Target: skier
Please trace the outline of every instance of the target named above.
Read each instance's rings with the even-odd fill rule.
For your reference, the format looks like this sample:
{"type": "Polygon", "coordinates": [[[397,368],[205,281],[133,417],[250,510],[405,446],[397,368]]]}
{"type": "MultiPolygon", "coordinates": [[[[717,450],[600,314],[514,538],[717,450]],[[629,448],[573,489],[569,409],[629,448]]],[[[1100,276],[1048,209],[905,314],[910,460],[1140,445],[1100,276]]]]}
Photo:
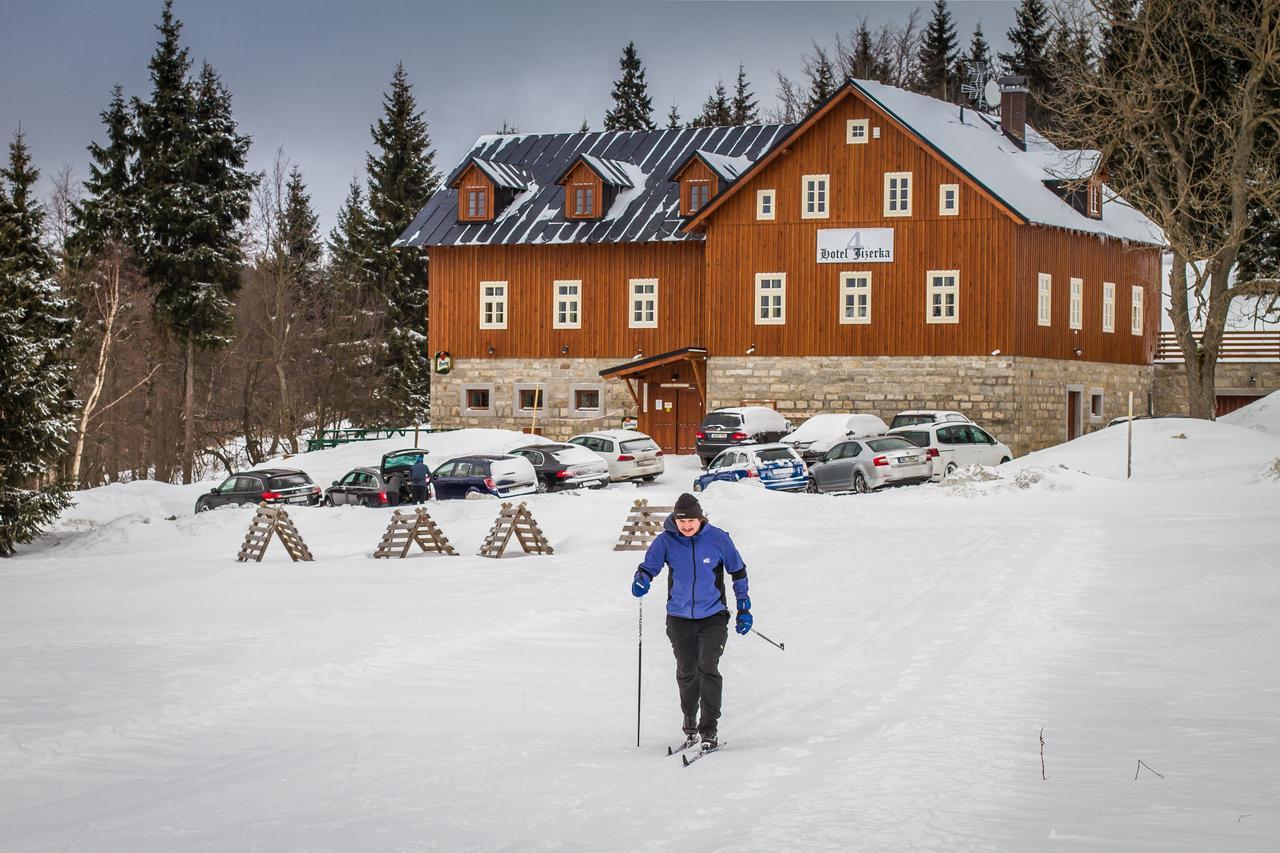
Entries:
{"type": "Polygon", "coordinates": [[[410,469],[410,478],[413,504],[421,504],[426,502],[428,498],[428,488],[429,472],[422,455],[418,455],[410,469]]]}
{"type": "Polygon", "coordinates": [[[727,638],[728,611],[725,600],[724,573],[729,572],[737,605],[736,632],[744,636],[752,627],[747,574],[743,560],[727,532],[709,524],[696,497],[685,492],[677,500],[672,513],[664,522],[664,530],[652,543],[633,577],[632,594],[642,598],[665,564],[669,569],[666,631],[674,652],[686,749],[700,742],[704,751],[718,748],[717,722],[721,714],[722,677],[717,666],[727,638]]]}

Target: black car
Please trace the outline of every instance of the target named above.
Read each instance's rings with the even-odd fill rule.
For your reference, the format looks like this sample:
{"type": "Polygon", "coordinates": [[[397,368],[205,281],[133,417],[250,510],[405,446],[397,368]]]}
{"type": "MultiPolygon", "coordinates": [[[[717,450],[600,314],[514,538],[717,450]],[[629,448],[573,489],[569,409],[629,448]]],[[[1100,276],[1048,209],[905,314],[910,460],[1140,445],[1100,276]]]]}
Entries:
{"type": "Polygon", "coordinates": [[[791,431],[790,423],[774,409],[761,405],[717,409],[706,415],[696,433],[695,450],[704,469],[722,451],[728,447],[740,445],[773,443],[791,431]]]}
{"type": "Polygon", "coordinates": [[[360,505],[368,507],[381,507],[399,505],[401,496],[384,480],[375,468],[354,468],[330,486],[325,492],[323,502],[325,506],[344,505],[360,505]]]}
{"type": "Polygon", "coordinates": [[[591,488],[600,488],[609,484],[610,480],[608,465],[595,452],[576,444],[538,444],[515,449],[509,453],[526,458],[533,466],[538,478],[537,489],[542,492],[586,487],[591,488]]]}
{"type": "Polygon", "coordinates": [[[198,498],[195,507],[197,513],[225,505],[265,503],[315,506],[321,500],[321,490],[306,473],[295,469],[262,469],[253,471],[233,473],[221,484],[198,498]]]}

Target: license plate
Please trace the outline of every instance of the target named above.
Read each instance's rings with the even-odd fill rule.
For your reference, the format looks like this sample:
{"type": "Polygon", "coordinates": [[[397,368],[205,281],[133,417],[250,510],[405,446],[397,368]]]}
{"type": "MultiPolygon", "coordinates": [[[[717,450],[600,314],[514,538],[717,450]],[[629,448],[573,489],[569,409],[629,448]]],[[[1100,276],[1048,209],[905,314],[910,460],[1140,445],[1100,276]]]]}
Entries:
{"type": "Polygon", "coordinates": [[[293,504],[297,504],[306,503],[309,499],[303,495],[298,497],[293,497],[288,499],[287,502],[293,504]]]}
{"type": "Polygon", "coordinates": [[[913,457],[903,457],[899,459],[899,464],[917,464],[919,461],[919,457],[913,457]]]}
{"type": "Polygon", "coordinates": [[[727,433],[721,432],[713,432],[709,433],[709,437],[713,439],[723,439],[727,437],[727,433]]]}

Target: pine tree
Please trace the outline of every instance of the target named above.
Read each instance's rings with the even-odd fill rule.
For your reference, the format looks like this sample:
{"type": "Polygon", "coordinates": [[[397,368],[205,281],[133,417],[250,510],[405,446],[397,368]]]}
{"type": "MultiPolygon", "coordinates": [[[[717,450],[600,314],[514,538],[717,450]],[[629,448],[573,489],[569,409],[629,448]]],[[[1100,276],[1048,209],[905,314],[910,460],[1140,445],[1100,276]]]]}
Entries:
{"type": "Polygon", "coordinates": [[[837,89],[835,69],[826,50],[819,46],[814,45],[815,55],[811,58],[806,56],[803,70],[810,83],[810,91],[805,104],[805,110],[811,112],[833,95],[837,89]]]}
{"type": "Polygon", "coordinates": [[[384,115],[370,129],[377,152],[368,154],[367,161],[373,279],[386,313],[386,349],[381,362],[386,379],[385,398],[389,415],[397,424],[422,423],[429,415],[430,386],[428,328],[428,272],[425,254],[418,250],[392,250],[392,244],[439,187],[440,182],[426,122],[418,108],[403,64],[396,64],[389,92],[383,96],[384,115]]]}
{"type": "Polygon", "coordinates": [[[1000,58],[1012,74],[1025,76],[1030,90],[1028,101],[1028,120],[1034,125],[1039,125],[1045,112],[1038,106],[1050,84],[1048,51],[1049,39],[1049,16],[1043,0],[1022,0],[1016,13],[1015,25],[1006,33],[1013,47],[1012,53],[1000,53],[1000,58]]]}
{"type": "Polygon", "coordinates": [[[759,123],[758,106],[750,87],[742,64],[740,64],[732,104],[731,124],[738,126],[750,125],[759,123]]]}
{"type": "Polygon", "coordinates": [[[614,84],[612,95],[614,106],[605,114],[604,131],[615,131],[654,130],[652,98],[648,95],[644,69],[633,41],[624,48],[620,63],[622,75],[614,84]]]}
{"type": "Polygon", "coordinates": [[[590,132],[590,127],[588,122],[586,118],[584,118],[578,132],[581,133],[585,133],[590,132]]]}
{"type": "Polygon", "coordinates": [[[935,0],[932,17],[926,29],[919,55],[921,93],[943,100],[954,100],[959,94],[955,78],[958,55],[958,45],[953,21],[945,0],[935,0]]]}
{"type": "Polygon", "coordinates": [[[876,58],[871,36],[866,20],[862,19],[855,34],[853,54],[851,58],[850,69],[851,76],[855,79],[870,80],[885,82],[888,73],[880,61],[876,58]]]}
{"type": "Polygon", "coordinates": [[[296,283],[303,316],[315,321],[321,319],[319,309],[323,304],[321,289],[323,282],[323,251],[320,243],[318,218],[313,208],[301,170],[295,165],[290,170],[285,189],[285,201],[282,211],[282,221],[278,230],[281,242],[281,252],[287,262],[287,270],[290,277],[296,283]]]}
{"type": "Polygon", "coordinates": [[[989,45],[985,38],[980,21],[975,26],[969,50],[964,60],[969,69],[989,69],[992,59],[989,45]]]}
{"type": "Polygon", "coordinates": [[[666,129],[680,129],[682,125],[681,119],[678,110],[677,104],[673,102],[670,108],[667,118],[666,129]]]}
{"type": "Polygon", "coordinates": [[[1122,70],[1124,58],[1129,55],[1133,34],[1131,29],[1134,18],[1134,0],[1107,0],[1102,21],[1099,54],[1099,69],[1107,74],[1115,74],[1122,70]]]}
{"type": "Polygon", "coordinates": [[[371,252],[371,246],[369,214],[364,200],[363,189],[358,180],[353,179],[349,187],[349,193],[337,216],[336,225],[330,232],[328,244],[333,270],[346,281],[365,281],[371,278],[367,262],[371,252]]]}
{"type": "Polygon", "coordinates": [[[50,476],[64,450],[72,428],[71,366],[66,360],[72,327],[53,275],[54,262],[40,242],[44,212],[31,193],[39,176],[19,130],[10,146],[8,166],[0,171],[0,556],[11,556],[17,545],[29,542],[72,502],[64,484],[53,481],[50,476]]]}
{"type": "Polygon", "coordinates": [[[701,113],[691,122],[691,127],[715,127],[732,125],[732,111],[723,81],[720,80],[704,103],[701,113]]]}

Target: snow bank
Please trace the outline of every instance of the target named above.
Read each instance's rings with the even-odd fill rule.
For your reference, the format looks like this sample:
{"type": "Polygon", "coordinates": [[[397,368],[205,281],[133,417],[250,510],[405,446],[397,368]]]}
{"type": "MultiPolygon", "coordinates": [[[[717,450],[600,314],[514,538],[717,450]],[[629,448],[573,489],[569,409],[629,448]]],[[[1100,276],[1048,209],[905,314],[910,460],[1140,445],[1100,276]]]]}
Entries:
{"type": "Polygon", "coordinates": [[[1280,437],[1280,391],[1276,391],[1250,404],[1219,418],[1218,422],[1247,428],[1280,437]]]}

